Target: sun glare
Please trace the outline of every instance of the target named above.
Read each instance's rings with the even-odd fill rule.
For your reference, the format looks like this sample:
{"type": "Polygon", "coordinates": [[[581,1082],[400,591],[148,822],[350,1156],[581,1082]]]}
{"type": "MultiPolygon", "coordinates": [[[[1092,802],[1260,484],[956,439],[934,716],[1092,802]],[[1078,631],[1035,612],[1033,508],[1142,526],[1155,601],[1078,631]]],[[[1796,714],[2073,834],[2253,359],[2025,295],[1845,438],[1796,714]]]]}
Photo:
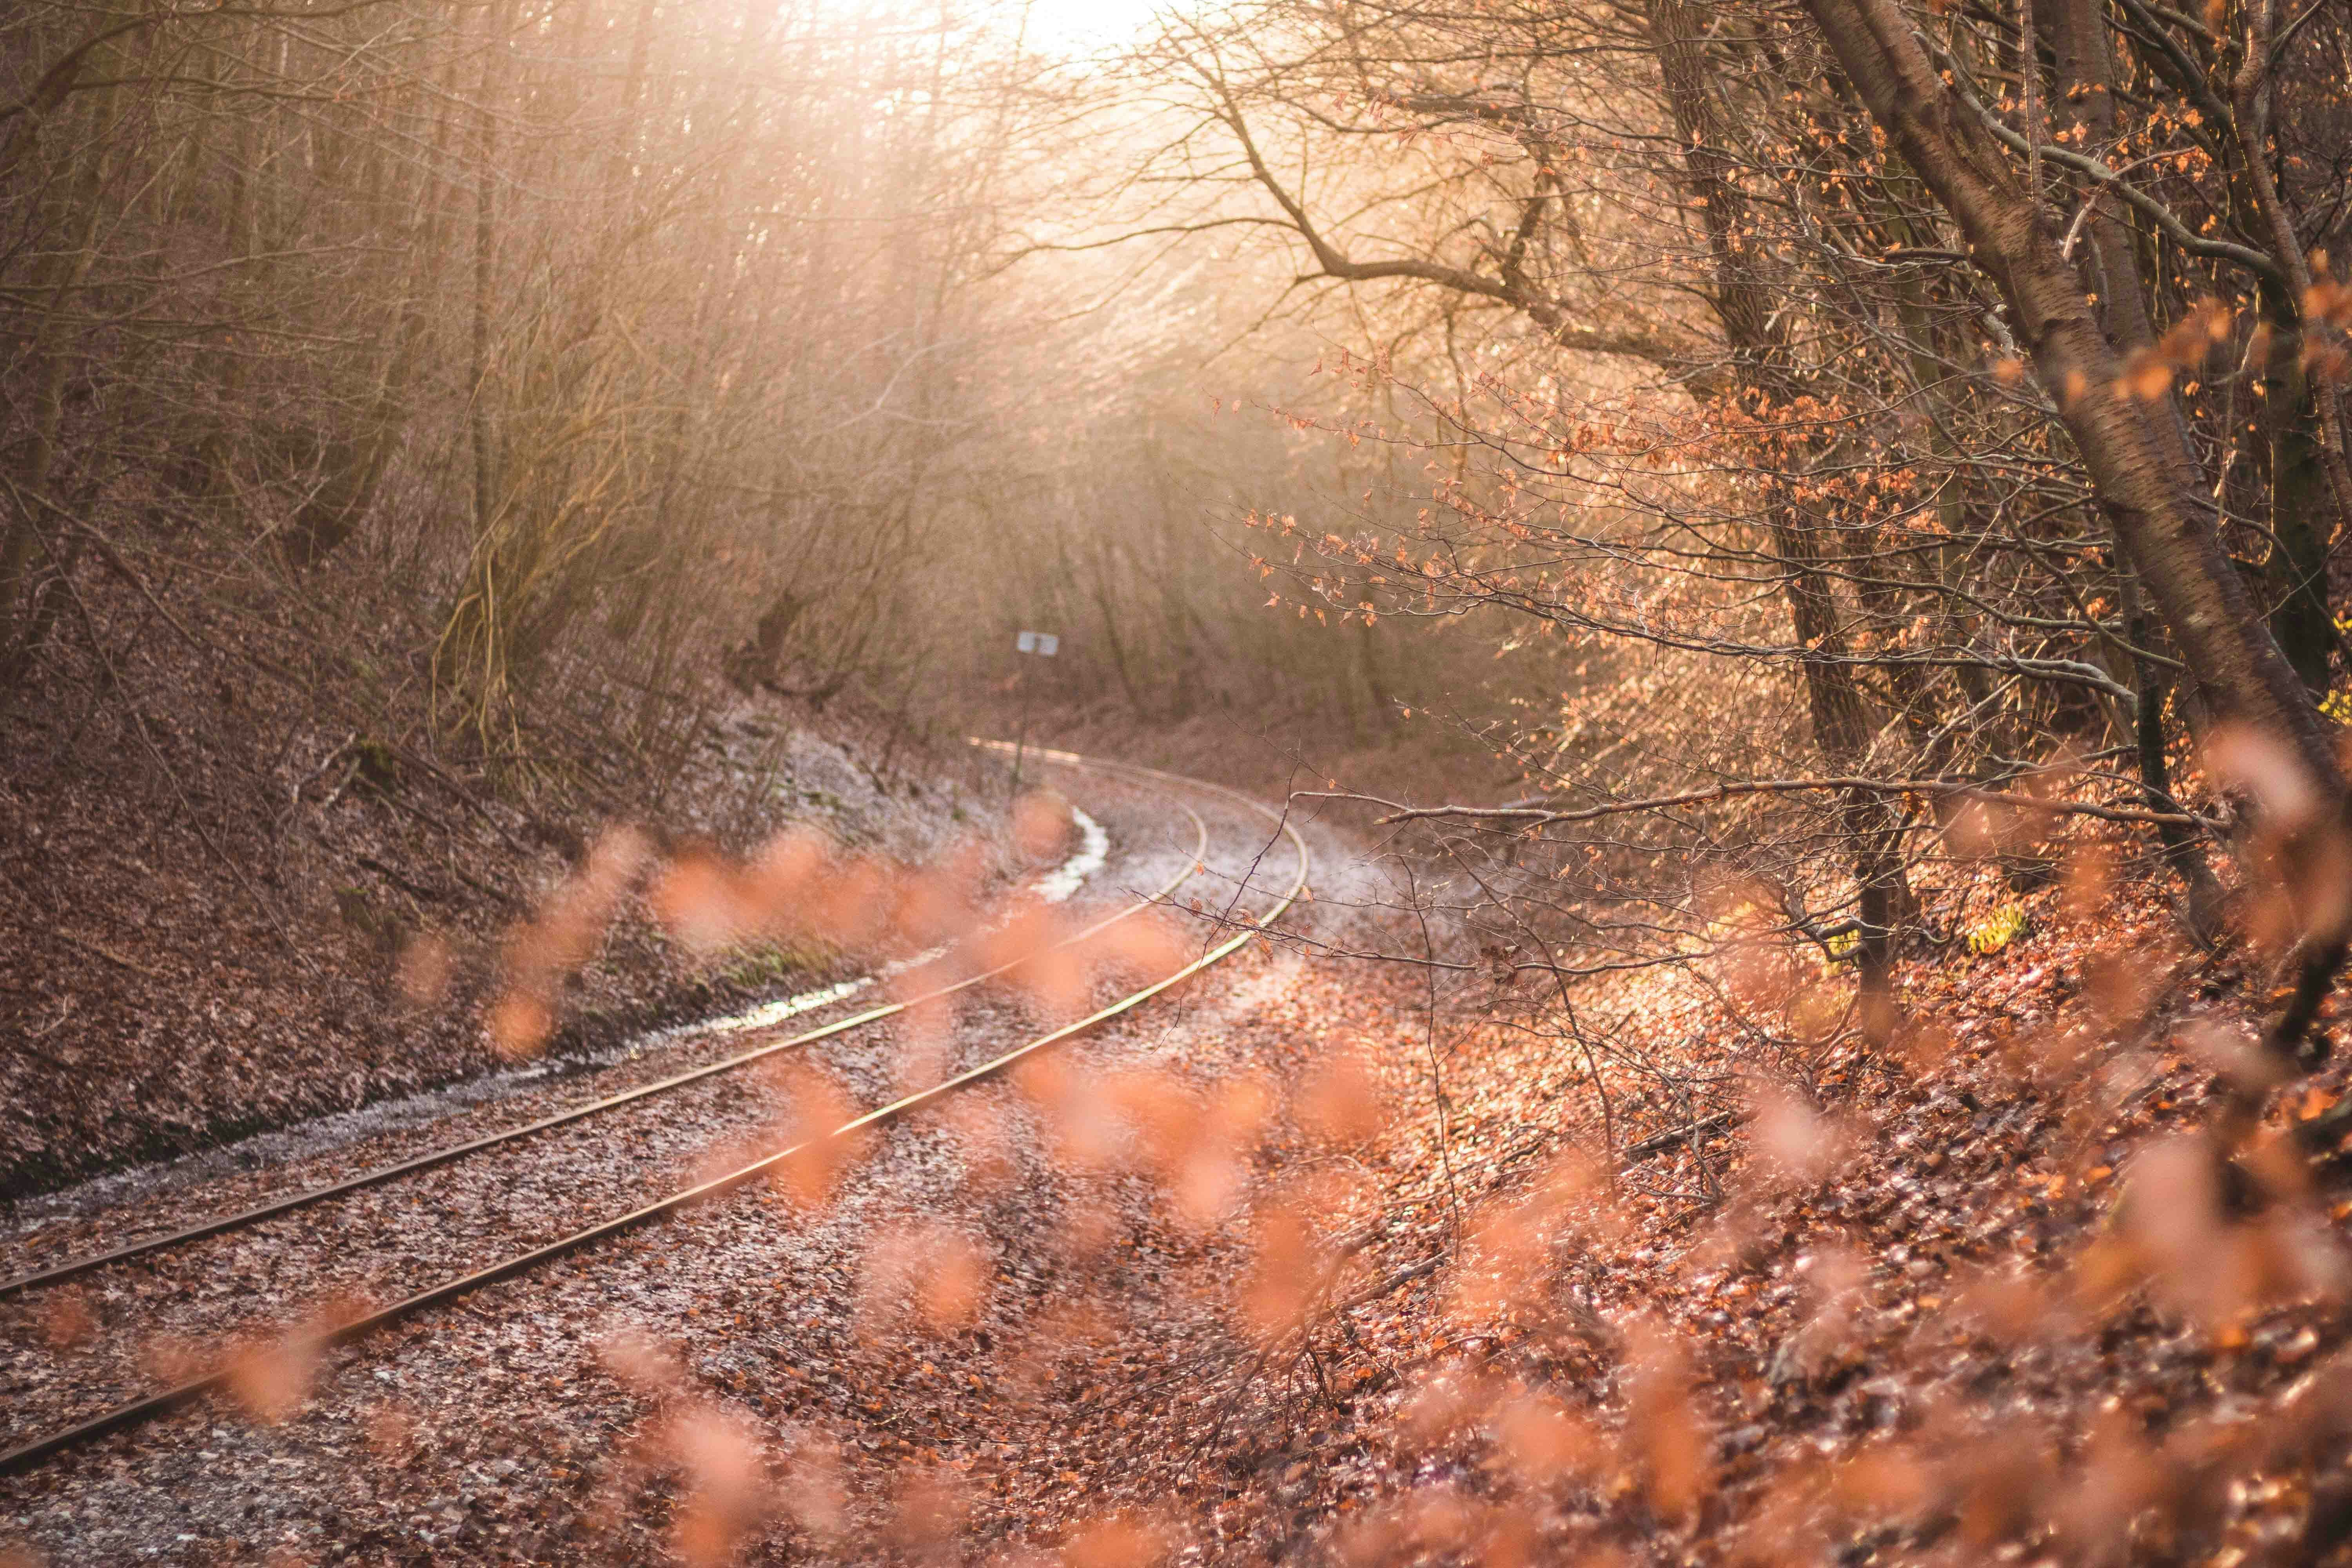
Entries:
{"type": "Polygon", "coordinates": [[[1129,43],[1147,31],[1162,6],[1159,0],[1030,0],[1025,9],[1025,36],[1032,46],[1072,55],[1094,54],[1129,43]]]}

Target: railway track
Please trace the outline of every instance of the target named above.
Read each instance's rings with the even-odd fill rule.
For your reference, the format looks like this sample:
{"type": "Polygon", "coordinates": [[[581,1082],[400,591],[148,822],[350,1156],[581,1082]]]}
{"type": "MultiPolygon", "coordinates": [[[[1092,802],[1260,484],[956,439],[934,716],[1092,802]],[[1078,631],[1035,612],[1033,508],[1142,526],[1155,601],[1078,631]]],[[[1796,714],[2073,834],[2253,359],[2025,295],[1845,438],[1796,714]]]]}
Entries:
{"type": "MultiPolygon", "coordinates": [[[[1016,966],[1011,962],[920,994],[864,1010],[807,1031],[623,1091],[568,1108],[527,1123],[435,1150],[192,1225],[0,1280],[0,1301],[37,1288],[57,1285],[102,1268],[199,1240],[244,1229],[260,1222],[597,1116],[877,1023],[978,986],[1016,966]]],[[[1065,945],[1079,943],[1171,897],[1194,875],[1207,849],[1208,827],[1197,813],[1182,805],[1197,834],[1190,868],[1127,908],[1063,940],[1065,945]]]]}
{"type": "MultiPolygon", "coordinates": [[[[923,1105],[1003,1073],[1019,1061],[1119,1016],[1228,957],[1290,908],[1306,886],[1311,860],[1305,840],[1284,816],[1232,790],[1151,769],[1034,747],[1028,750],[1044,761],[1126,780],[1212,794],[1272,822],[1276,832],[1239,882],[1244,890],[1267,850],[1286,837],[1297,860],[1289,888],[1260,914],[1230,919],[1239,928],[1172,973],[1138,989],[1072,1024],[1046,1032],[941,1082],[858,1115],[822,1136],[787,1147],[646,1204],[420,1290],[321,1331],[312,1342],[320,1347],[353,1342],[400,1321],[730,1193],[766,1175],[814,1146],[894,1121],[923,1105]]],[[[0,1282],[0,1298],[58,1283],[107,1266],[247,1227],[263,1220],[545,1132],[878,1022],[982,983],[1013,966],[1006,964],[919,996],[893,1003],[514,1128],[422,1154],[211,1220],[0,1282]]],[[[236,1372],[225,1365],[0,1452],[0,1476],[20,1473],[68,1450],[194,1403],[228,1384],[236,1372]]],[[[1199,812],[1178,803],[1195,826],[1197,844],[1184,870],[1164,886],[1069,939],[1078,942],[1165,900],[1204,868],[1209,830],[1199,812]]]]}

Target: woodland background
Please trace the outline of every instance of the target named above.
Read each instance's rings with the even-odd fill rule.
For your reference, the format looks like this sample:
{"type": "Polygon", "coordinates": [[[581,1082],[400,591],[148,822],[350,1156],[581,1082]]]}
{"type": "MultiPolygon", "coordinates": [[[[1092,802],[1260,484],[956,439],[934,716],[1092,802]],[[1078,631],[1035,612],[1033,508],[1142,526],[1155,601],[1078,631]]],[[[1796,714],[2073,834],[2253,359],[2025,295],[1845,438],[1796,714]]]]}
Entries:
{"type": "MultiPolygon", "coordinates": [[[[2339,252],[2347,216],[2346,18],[2332,5],[2087,4],[1833,7],[1254,5],[1164,19],[1089,55],[1018,7],[377,4],[21,8],[6,26],[0,265],[8,504],[0,562],[0,643],[12,773],[167,757],[153,728],[199,684],[225,710],[271,686],[346,717],[317,727],[528,796],[552,790],[656,808],[727,681],[817,705],[849,698],[915,733],[949,734],[1009,694],[1015,626],[1055,626],[1068,654],[1025,677],[1059,704],[1152,732],[1222,712],[1301,720],[1327,778],[1347,751],[1376,752],[1425,794],[1586,805],[1763,779],[1857,778],[1869,788],[1780,788],[1640,826],[1606,853],[1561,826],[1580,941],[1620,896],[1686,904],[1707,872],[1760,879],[1789,930],[1859,931],[1874,967],[1916,903],[1905,865],[1937,856],[1969,787],[1998,795],[2063,758],[2084,798],[2167,811],[2165,753],[2217,700],[2102,515],[2107,445],[2063,409],[2092,366],[2035,359],[2045,328],[1942,188],[1893,154],[1839,40],[1909,26],[2007,210],[2085,299],[2110,379],[2164,436],[2175,497],[2223,553],[2197,566],[2322,699],[2340,657],[2327,567],[2346,503],[2339,252]]],[[[308,715],[247,736],[253,778],[303,761],[308,715]]],[[[2154,825],[2202,905],[2212,896],[2179,822],[2154,825]]]]}
{"type": "MultiPolygon", "coordinates": [[[[1229,780],[1339,824],[1375,850],[1399,890],[1356,927],[1301,921],[1293,944],[1383,962],[1313,976],[1230,1033],[1283,1081],[1071,1073],[1029,1093],[1046,1126],[1175,1106],[1131,1146],[1173,1171],[1213,1164],[1230,1205],[1170,1244],[1243,1302],[1156,1415],[1206,1454],[1248,1408],[1286,1445],[1202,1516],[1284,1556],[1348,1500],[1389,1490],[1324,1541],[1353,1562],[1457,1551],[1520,1563],[1568,1540],[1665,1561],[1683,1542],[1764,1559],[2314,1562],[2352,1539],[2352,1268],[2339,1242],[2352,1081],[2329,999],[2352,942],[2352,717],[2340,554],[2351,521],[2352,14],[2339,0],[1266,0],[1086,20],[1038,6],[896,0],[28,0],[0,19],[0,1193],[465,1076],[499,1064],[473,1004],[495,998],[530,941],[563,951],[558,1052],[844,969],[815,950],[664,969],[664,937],[642,910],[580,942],[563,889],[601,886],[617,906],[641,862],[725,879],[787,820],[913,862],[1003,805],[961,742],[1032,723],[1035,736],[1229,780]],[[398,989],[432,960],[440,1013],[402,1012],[398,989]],[[626,878],[591,850],[596,834],[634,823],[626,878]],[[1020,628],[1058,633],[1061,654],[1013,652],[1020,628]]],[[[692,1487],[759,1473],[758,1443],[667,1443],[692,1487]]],[[[616,1373],[656,1409],[699,1409],[664,1360],[616,1373]]],[[[1024,1530],[1069,1475],[1045,1468],[1004,1511],[1024,1530]]],[[[740,1496],[709,1561],[764,1515],[740,1496]]]]}

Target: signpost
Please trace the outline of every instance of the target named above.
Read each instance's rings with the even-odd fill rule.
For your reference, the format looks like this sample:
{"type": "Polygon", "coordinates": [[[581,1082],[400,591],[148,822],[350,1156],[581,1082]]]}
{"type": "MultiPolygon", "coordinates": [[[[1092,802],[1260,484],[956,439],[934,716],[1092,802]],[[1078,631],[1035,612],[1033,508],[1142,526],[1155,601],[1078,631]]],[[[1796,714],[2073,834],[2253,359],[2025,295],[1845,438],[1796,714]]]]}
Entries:
{"type": "MultiPolygon", "coordinates": [[[[1059,639],[1056,634],[1024,629],[1018,632],[1016,639],[1016,652],[1045,658],[1056,657],[1059,639]]],[[[1029,685],[1024,679],[1022,684],[1023,702],[1012,781],[1012,792],[1017,799],[1030,709],[1029,685]]]]}

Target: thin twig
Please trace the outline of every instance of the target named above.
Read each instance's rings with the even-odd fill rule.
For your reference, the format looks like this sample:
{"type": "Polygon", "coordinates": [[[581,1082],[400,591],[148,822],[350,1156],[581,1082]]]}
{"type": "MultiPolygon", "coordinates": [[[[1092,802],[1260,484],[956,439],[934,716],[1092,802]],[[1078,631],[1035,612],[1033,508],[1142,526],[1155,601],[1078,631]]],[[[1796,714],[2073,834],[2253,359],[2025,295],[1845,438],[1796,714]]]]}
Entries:
{"type": "Polygon", "coordinates": [[[1723,782],[1693,790],[1567,810],[1528,806],[1481,807],[1459,805],[1419,806],[1352,792],[1294,792],[1294,798],[1345,800],[1387,808],[1388,814],[1375,819],[1379,826],[1436,818],[1507,821],[1539,826],[1581,823],[1630,813],[1664,810],[1749,795],[1857,790],[1890,795],[1920,794],[1999,804],[2022,811],[2077,815],[2116,823],[2184,825],[2219,832],[2226,824],[2193,812],[2165,813],[2013,795],[1937,778],[1875,779],[1859,776],[1829,776],[1723,782]]]}

